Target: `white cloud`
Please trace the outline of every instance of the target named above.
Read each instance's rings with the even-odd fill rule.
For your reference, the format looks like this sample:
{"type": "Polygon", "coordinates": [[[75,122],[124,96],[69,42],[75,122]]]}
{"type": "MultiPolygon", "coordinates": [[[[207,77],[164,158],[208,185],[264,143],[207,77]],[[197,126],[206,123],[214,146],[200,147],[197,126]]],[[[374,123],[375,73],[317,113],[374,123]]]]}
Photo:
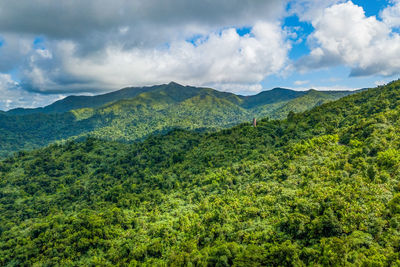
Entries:
{"type": "Polygon", "coordinates": [[[260,92],[264,89],[263,88],[261,84],[240,84],[236,83],[232,84],[226,83],[228,84],[212,84],[206,85],[212,88],[214,88],[221,91],[232,92],[237,94],[250,95],[255,94],[260,92]]]}
{"type": "Polygon", "coordinates": [[[311,81],[308,80],[298,80],[294,82],[294,85],[298,85],[299,86],[307,84],[311,81]]]}
{"type": "Polygon", "coordinates": [[[52,40],[67,40],[78,41],[80,49],[89,52],[107,46],[116,42],[130,48],[136,46],[156,46],[163,42],[185,38],[193,34],[205,34],[223,27],[236,26],[252,26],[258,21],[275,21],[283,15],[286,1],[272,0],[265,1],[253,0],[241,1],[243,0],[207,0],[203,1],[191,0],[89,0],[82,1],[78,0],[59,1],[49,0],[1,0],[0,5],[0,32],[11,32],[23,34],[43,35],[52,40]]]}
{"type": "Polygon", "coordinates": [[[41,94],[28,92],[22,89],[17,82],[15,82],[9,74],[0,73],[0,110],[8,110],[13,108],[22,107],[32,107],[43,106],[48,104],[65,96],[62,95],[43,95],[41,94]]]}
{"type": "Polygon", "coordinates": [[[23,72],[22,83],[29,85],[36,91],[53,92],[103,90],[109,90],[131,85],[147,85],[172,81],[195,85],[214,85],[220,88],[227,88],[227,85],[238,88],[259,88],[259,84],[266,76],[280,72],[287,65],[289,46],[279,24],[260,22],[255,24],[250,33],[241,37],[234,28],[228,28],[219,33],[212,33],[202,38],[195,45],[187,41],[175,41],[164,47],[158,48],[139,48],[123,49],[120,45],[110,46],[100,52],[93,55],[82,57],[76,54],[76,44],[71,41],[57,42],[48,47],[53,51],[43,50],[33,51],[23,72]]]}
{"type": "Polygon", "coordinates": [[[0,47],[0,72],[6,72],[14,69],[21,65],[30,52],[32,48],[32,44],[34,39],[33,36],[17,34],[10,33],[2,34],[0,32],[0,39],[2,40],[2,44],[0,47]]]}
{"type": "Polygon", "coordinates": [[[0,72],[5,73],[17,71],[21,86],[28,91],[46,93],[88,93],[108,91],[131,85],[138,86],[168,82],[172,80],[183,83],[195,85],[214,85],[220,88],[247,88],[253,90],[260,87],[259,82],[269,75],[277,73],[284,68],[288,60],[289,38],[278,22],[283,17],[287,1],[271,0],[267,1],[251,0],[244,2],[240,0],[216,0],[212,1],[184,0],[89,0],[85,1],[75,0],[56,2],[49,0],[2,0],[0,4],[0,37],[6,41],[0,49],[0,72]],[[241,27],[253,28],[251,34],[246,36],[239,36],[234,29],[241,27]],[[33,41],[38,35],[44,40],[39,49],[33,47],[33,41]],[[193,45],[189,40],[195,36],[200,36],[200,43],[193,45]]]}
{"type": "Polygon", "coordinates": [[[391,79],[387,79],[383,80],[378,80],[373,83],[377,86],[380,86],[385,85],[391,82],[393,80],[391,79]]]}
{"type": "Polygon", "coordinates": [[[289,13],[292,14],[296,14],[302,22],[303,21],[312,21],[316,19],[317,18],[321,17],[323,10],[335,4],[341,3],[347,1],[345,0],[293,0],[289,2],[289,13]]]}
{"type": "Polygon", "coordinates": [[[4,74],[0,73],[0,90],[3,91],[10,88],[17,87],[18,85],[19,84],[14,81],[13,80],[9,74],[4,74]]]}
{"type": "Polygon", "coordinates": [[[351,87],[347,86],[338,85],[330,86],[322,86],[312,85],[314,86],[310,86],[310,88],[320,91],[352,91],[360,89],[360,88],[351,87]]]}
{"type": "Polygon", "coordinates": [[[400,27],[400,0],[393,0],[392,2],[393,4],[382,11],[380,15],[385,23],[386,24],[391,27],[400,27]]]}
{"type": "Polygon", "coordinates": [[[400,72],[400,35],[392,31],[388,25],[376,19],[376,17],[366,17],[363,8],[355,5],[350,1],[345,3],[334,5],[325,9],[322,15],[312,20],[312,24],[315,30],[309,37],[309,43],[311,47],[311,51],[309,55],[301,59],[297,63],[298,69],[305,70],[315,68],[327,67],[342,64],[352,67],[351,76],[361,76],[378,74],[383,75],[393,75],[400,72]]]}
{"type": "Polygon", "coordinates": [[[320,91],[352,91],[360,89],[360,88],[351,87],[347,86],[337,85],[330,86],[316,85],[311,85],[307,87],[300,87],[292,88],[293,90],[300,91],[306,91],[312,89],[320,91]]]}

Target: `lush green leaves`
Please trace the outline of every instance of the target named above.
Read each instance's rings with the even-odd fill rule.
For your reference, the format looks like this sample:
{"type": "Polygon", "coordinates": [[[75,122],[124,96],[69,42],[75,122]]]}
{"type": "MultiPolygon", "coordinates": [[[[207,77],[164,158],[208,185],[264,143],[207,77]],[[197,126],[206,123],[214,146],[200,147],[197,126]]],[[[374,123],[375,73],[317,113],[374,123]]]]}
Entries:
{"type": "Polygon", "coordinates": [[[291,113],[286,120],[260,120],[256,128],[247,123],[213,133],[199,133],[183,130],[173,130],[164,135],[152,135],[143,141],[130,144],[90,139],[80,142],[68,142],[29,152],[23,152],[0,162],[0,265],[126,265],[257,266],[346,265],[387,266],[400,264],[400,167],[398,158],[400,149],[400,81],[322,105],[301,114],[291,113]]]}
{"type": "Polygon", "coordinates": [[[339,98],[351,92],[298,92],[282,89],[277,89],[266,91],[254,96],[245,97],[204,88],[198,88],[171,83],[166,85],[138,88],[128,88],[108,94],[90,97],[86,96],[71,96],[46,107],[37,109],[20,109],[12,110],[6,113],[0,113],[0,158],[16,151],[41,147],[51,143],[68,139],[78,139],[90,135],[101,139],[122,141],[127,142],[141,140],[151,134],[159,133],[165,133],[175,128],[200,131],[211,131],[232,126],[245,121],[249,121],[254,117],[284,118],[289,111],[303,111],[327,101],[339,98]]]}

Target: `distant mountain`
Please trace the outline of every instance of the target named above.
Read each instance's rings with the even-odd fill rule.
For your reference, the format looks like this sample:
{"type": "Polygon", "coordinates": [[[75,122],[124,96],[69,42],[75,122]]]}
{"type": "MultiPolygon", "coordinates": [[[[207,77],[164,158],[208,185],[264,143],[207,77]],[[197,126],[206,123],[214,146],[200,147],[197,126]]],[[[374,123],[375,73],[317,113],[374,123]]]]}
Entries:
{"type": "MultiPolygon", "coordinates": [[[[311,89],[298,97],[290,100],[281,105],[277,105],[275,109],[271,110],[267,110],[264,105],[254,110],[262,116],[270,116],[271,118],[280,119],[286,118],[287,114],[291,111],[296,113],[304,111],[323,104],[343,97],[349,95],[350,91],[318,91],[311,89]]],[[[352,93],[360,92],[358,91],[353,91],[352,93]]]]}
{"type": "Polygon", "coordinates": [[[269,104],[277,103],[291,100],[307,94],[307,92],[305,91],[297,91],[281,88],[274,88],[274,89],[266,91],[264,91],[256,95],[244,97],[244,102],[242,106],[246,108],[253,108],[259,106],[263,106],[269,104]]]}
{"type": "MultiPolygon", "coordinates": [[[[89,138],[81,142],[72,141],[32,151],[19,153],[0,162],[0,266],[294,266],[400,266],[400,80],[395,82],[323,104],[325,98],[341,95],[312,90],[282,106],[295,108],[307,105],[318,105],[302,113],[290,113],[285,120],[260,120],[256,128],[248,122],[211,133],[200,133],[175,129],[164,135],[155,135],[131,144],[89,138]]],[[[243,98],[200,89],[194,96],[176,96],[180,89],[176,86],[157,92],[149,92],[94,110],[94,114],[125,125],[124,131],[131,129],[137,131],[154,127],[159,116],[170,119],[168,126],[187,117],[189,123],[206,123],[196,120],[207,115],[215,124],[223,114],[223,124],[235,112],[252,111],[232,102],[243,98]],[[123,118],[130,118],[139,111],[142,117],[154,115],[148,122],[131,128],[123,118]],[[132,113],[126,113],[128,108],[136,108],[132,113]]]]}
{"type": "Polygon", "coordinates": [[[85,108],[92,108],[99,107],[105,104],[115,101],[127,98],[131,98],[141,93],[153,90],[154,89],[159,87],[154,86],[152,87],[132,87],[126,88],[113,92],[105,94],[94,96],[69,96],[54,103],[45,107],[37,108],[18,108],[7,111],[8,114],[19,115],[23,115],[39,113],[60,113],[67,112],[74,109],[85,108]]]}
{"type": "Polygon", "coordinates": [[[337,99],[353,92],[318,92],[313,90],[302,92],[278,88],[252,96],[242,96],[231,93],[217,91],[209,88],[188,87],[173,83],[149,87],[133,88],[127,88],[108,94],[96,96],[71,96],[45,107],[36,109],[15,109],[5,113],[0,113],[0,156],[23,149],[30,149],[46,145],[52,142],[61,141],[72,138],[79,138],[89,135],[108,140],[129,141],[134,141],[142,139],[151,134],[158,133],[163,133],[175,128],[199,131],[211,131],[232,126],[245,121],[249,121],[254,117],[259,118],[268,117],[274,119],[285,118],[290,111],[300,112],[329,101],[337,99]]]}

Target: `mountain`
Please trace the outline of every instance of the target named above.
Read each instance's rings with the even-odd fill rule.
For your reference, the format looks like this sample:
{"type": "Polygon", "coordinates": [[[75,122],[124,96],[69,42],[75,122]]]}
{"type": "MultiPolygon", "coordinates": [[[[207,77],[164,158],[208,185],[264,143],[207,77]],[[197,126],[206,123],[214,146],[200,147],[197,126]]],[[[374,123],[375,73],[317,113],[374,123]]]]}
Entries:
{"type": "Polygon", "coordinates": [[[346,266],[393,266],[400,263],[400,180],[400,80],[320,105],[302,113],[290,113],[285,120],[260,120],[255,128],[249,122],[209,134],[176,129],[164,135],[153,135],[140,142],[129,144],[91,138],[81,142],[72,141],[28,152],[21,152],[0,162],[0,265],[74,265],[79,266],[106,265],[182,266],[186,265],[217,266],[346,266]]]}
{"type": "MultiPolygon", "coordinates": [[[[318,91],[311,89],[304,94],[297,97],[288,102],[282,103],[281,102],[277,105],[269,105],[275,108],[271,110],[265,108],[265,106],[263,106],[254,110],[262,117],[268,116],[272,118],[279,119],[287,118],[286,117],[291,111],[296,113],[304,111],[328,102],[336,100],[345,96],[349,95],[349,91],[318,91]]],[[[353,93],[360,92],[358,91],[354,91],[353,93]]]]}
{"type": "Polygon", "coordinates": [[[264,91],[256,95],[244,97],[244,102],[243,107],[248,108],[253,108],[259,106],[263,106],[269,104],[278,103],[288,101],[302,96],[308,93],[305,91],[295,91],[287,89],[281,88],[274,88],[274,89],[266,91],[264,91]]]}
{"type": "MultiPolygon", "coordinates": [[[[105,94],[93,96],[69,96],[45,107],[33,108],[17,108],[9,110],[5,113],[12,115],[24,115],[42,113],[48,114],[51,113],[62,113],[77,109],[90,108],[96,108],[117,101],[132,98],[143,93],[149,92],[166,90],[177,95],[180,95],[184,97],[186,92],[192,92],[207,88],[199,88],[188,86],[183,86],[172,81],[171,83],[162,85],[157,85],[149,87],[129,87],[113,92],[105,94]],[[171,92],[171,88],[175,88],[175,92],[171,92]]],[[[227,98],[236,104],[238,104],[247,109],[270,104],[283,102],[291,100],[307,94],[307,91],[297,91],[281,88],[273,88],[275,89],[264,91],[255,95],[247,96],[235,95],[231,93],[221,92],[211,89],[208,90],[217,97],[227,98]]],[[[323,93],[332,94],[340,93],[337,91],[326,91],[323,93]]],[[[347,95],[350,91],[344,91],[340,92],[347,95]]],[[[4,113],[2,110],[0,113],[4,113]]]]}
{"type": "Polygon", "coordinates": [[[160,133],[165,133],[175,128],[200,131],[211,131],[232,126],[239,123],[249,121],[254,117],[285,118],[290,111],[300,112],[329,101],[336,99],[354,92],[318,92],[314,91],[300,92],[284,89],[274,89],[270,91],[266,91],[254,96],[242,96],[224,92],[220,92],[209,88],[199,88],[172,83],[158,86],[138,88],[128,88],[105,95],[80,97],[79,96],[69,97],[43,108],[29,110],[19,109],[0,114],[0,156],[5,156],[16,151],[34,149],[55,142],[85,137],[89,135],[103,139],[129,142],[140,140],[151,134],[160,133]]]}
{"type": "Polygon", "coordinates": [[[156,86],[152,87],[134,87],[126,88],[113,92],[105,94],[94,96],[69,96],[65,98],[55,102],[52,104],[44,107],[38,108],[18,108],[7,111],[8,114],[17,115],[23,115],[41,113],[61,113],[70,111],[75,109],[86,108],[95,108],[111,102],[116,101],[127,98],[131,98],[141,93],[153,90],[158,87],[156,86]]]}
{"type": "MultiPolygon", "coordinates": [[[[15,115],[24,115],[42,113],[48,114],[55,113],[62,113],[77,109],[88,108],[96,108],[117,101],[132,98],[143,93],[155,91],[169,91],[170,94],[173,94],[177,97],[184,98],[188,96],[193,96],[200,88],[188,86],[183,86],[174,82],[168,83],[170,84],[157,85],[149,87],[132,87],[124,88],[120,90],[105,94],[90,96],[69,96],[45,107],[35,108],[18,108],[7,111],[8,114],[15,115]]],[[[233,94],[215,91],[216,95],[222,96],[233,95],[233,94]]]]}

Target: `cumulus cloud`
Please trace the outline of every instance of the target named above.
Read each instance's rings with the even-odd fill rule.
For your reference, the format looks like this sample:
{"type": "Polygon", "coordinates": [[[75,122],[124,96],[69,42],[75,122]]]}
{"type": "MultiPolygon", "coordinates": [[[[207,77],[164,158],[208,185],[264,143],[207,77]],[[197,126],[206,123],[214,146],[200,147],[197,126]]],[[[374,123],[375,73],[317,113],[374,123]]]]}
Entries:
{"type": "Polygon", "coordinates": [[[41,94],[28,92],[22,89],[18,83],[13,80],[9,74],[0,74],[0,110],[7,110],[23,106],[24,107],[33,107],[42,106],[59,99],[65,96],[62,95],[43,95],[41,94]]]}
{"type": "Polygon", "coordinates": [[[161,42],[168,42],[172,40],[184,38],[193,34],[206,34],[221,27],[238,26],[250,26],[259,21],[275,21],[283,14],[286,2],[277,0],[262,1],[254,0],[243,1],[239,0],[207,0],[203,1],[193,0],[137,0],[133,1],[127,0],[88,0],[84,1],[78,0],[59,1],[47,0],[2,0],[0,4],[0,32],[9,32],[27,34],[43,35],[51,39],[79,41],[80,48],[86,51],[92,51],[113,43],[122,44],[127,47],[157,45],[161,42]]]}
{"type": "Polygon", "coordinates": [[[137,86],[168,82],[172,80],[183,83],[197,85],[214,85],[224,89],[229,85],[236,88],[260,88],[258,83],[271,74],[279,72],[287,62],[287,55],[290,48],[284,32],[278,22],[285,12],[286,1],[272,0],[267,1],[249,0],[208,0],[204,1],[190,0],[140,0],[136,1],[120,0],[55,1],[51,0],[5,0],[0,2],[0,37],[5,43],[0,49],[0,74],[17,70],[19,85],[26,90],[45,94],[99,92],[114,90],[124,86],[133,85],[137,86]],[[246,26],[252,30],[248,35],[240,36],[234,29],[246,26]],[[39,35],[43,41],[41,47],[35,47],[32,43],[39,35]]]}
{"type": "Polygon", "coordinates": [[[260,82],[267,76],[278,72],[285,67],[290,47],[285,41],[285,36],[279,24],[260,22],[254,25],[249,34],[240,37],[235,28],[230,28],[204,36],[193,42],[182,40],[173,42],[162,48],[139,48],[125,49],[119,45],[109,46],[96,55],[81,57],[76,53],[77,45],[71,41],[56,42],[50,45],[50,50],[37,49],[30,54],[26,67],[22,72],[23,76],[21,83],[32,91],[53,93],[69,91],[97,91],[114,89],[133,84],[138,85],[148,85],[158,83],[165,83],[172,80],[186,84],[203,85],[213,85],[224,89],[228,83],[233,88],[243,88],[247,86],[250,90],[261,87],[254,85],[260,82]]]}
{"type": "Polygon", "coordinates": [[[312,20],[312,24],[315,30],[309,37],[308,41],[311,48],[310,54],[301,59],[297,63],[298,69],[303,70],[332,66],[342,64],[352,67],[351,76],[363,76],[376,74],[389,76],[400,73],[400,35],[392,30],[388,24],[379,20],[375,17],[366,17],[363,8],[354,4],[350,1],[348,2],[334,5],[325,9],[321,15],[312,20]]]}
{"type": "Polygon", "coordinates": [[[385,23],[387,25],[391,27],[400,27],[400,0],[393,0],[392,3],[392,5],[383,10],[380,15],[385,23]]]}
{"type": "Polygon", "coordinates": [[[19,34],[9,34],[11,33],[3,34],[0,33],[0,40],[2,40],[2,44],[0,47],[0,72],[7,72],[12,70],[16,68],[21,65],[27,56],[30,52],[32,48],[32,43],[34,39],[32,36],[28,36],[19,34]]]}
{"type": "Polygon", "coordinates": [[[313,84],[307,87],[301,87],[301,86],[291,89],[298,91],[306,91],[311,89],[319,91],[352,91],[361,89],[357,87],[352,87],[339,85],[327,86],[319,85],[315,85],[313,84]]]}
{"type": "Polygon", "coordinates": [[[294,85],[299,86],[307,84],[311,81],[308,80],[298,80],[294,82],[294,85]]]}
{"type": "Polygon", "coordinates": [[[298,0],[294,1],[290,1],[289,4],[289,13],[292,14],[296,14],[302,22],[303,21],[311,21],[316,19],[317,18],[321,17],[322,13],[323,10],[335,4],[342,3],[346,1],[347,0],[298,0]]]}

